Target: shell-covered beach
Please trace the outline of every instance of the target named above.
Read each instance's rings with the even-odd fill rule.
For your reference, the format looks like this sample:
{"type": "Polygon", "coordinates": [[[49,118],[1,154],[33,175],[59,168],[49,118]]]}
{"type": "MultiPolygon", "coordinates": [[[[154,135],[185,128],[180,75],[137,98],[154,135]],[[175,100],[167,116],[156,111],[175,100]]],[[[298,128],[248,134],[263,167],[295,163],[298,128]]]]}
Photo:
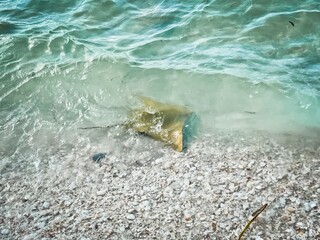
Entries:
{"type": "MultiPolygon", "coordinates": [[[[252,217],[252,214],[264,204],[268,205],[246,232],[245,239],[319,239],[320,210],[319,205],[320,184],[318,180],[320,176],[319,169],[320,165],[319,144],[312,139],[289,134],[270,137],[261,133],[255,137],[237,133],[217,134],[197,139],[185,153],[178,153],[169,148],[159,148],[158,143],[150,143],[150,139],[133,136],[129,138],[111,155],[97,163],[88,157],[90,153],[99,149],[86,148],[87,156],[76,152],[68,153],[61,151],[59,157],[40,170],[26,174],[7,170],[1,177],[1,236],[5,239],[237,239],[241,231],[252,217]],[[148,149],[152,146],[159,150],[152,152],[148,149]]],[[[100,150],[106,150],[101,143],[100,150]]]]}

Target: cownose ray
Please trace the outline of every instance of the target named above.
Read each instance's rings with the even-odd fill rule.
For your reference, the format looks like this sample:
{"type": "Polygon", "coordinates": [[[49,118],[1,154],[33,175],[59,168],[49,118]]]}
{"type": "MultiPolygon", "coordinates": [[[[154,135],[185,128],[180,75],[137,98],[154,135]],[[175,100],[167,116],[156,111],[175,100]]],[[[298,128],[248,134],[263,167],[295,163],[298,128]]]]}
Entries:
{"type": "Polygon", "coordinates": [[[186,149],[191,140],[195,135],[198,122],[198,118],[196,114],[192,112],[186,107],[169,104],[158,102],[150,98],[144,97],[140,97],[143,104],[140,108],[131,110],[129,113],[127,122],[124,124],[127,129],[131,129],[136,132],[145,134],[156,140],[159,140],[169,145],[174,149],[181,152],[186,149]]]}
{"type": "Polygon", "coordinates": [[[177,151],[181,152],[186,149],[190,142],[196,134],[199,123],[198,116],[187,108],[186,107],[163,103],[156,101],[150,98],[140,96],[142,106],[136,109],[129,110],[127,121],[121,124],[117,124],[105,127],[84,127],[78,129],[86,129],[109,128],[118,126],[122,126],[126,129],[139,133],[144,134],[156,140],[159,140],[169,145],[177,151]]]}

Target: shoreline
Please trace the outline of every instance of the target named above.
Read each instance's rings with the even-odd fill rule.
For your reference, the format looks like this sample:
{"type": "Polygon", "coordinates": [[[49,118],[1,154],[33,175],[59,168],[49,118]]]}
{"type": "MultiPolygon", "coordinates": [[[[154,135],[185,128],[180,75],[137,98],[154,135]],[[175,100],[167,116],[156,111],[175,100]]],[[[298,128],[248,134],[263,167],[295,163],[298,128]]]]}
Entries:
{"type": "Polygon", "coordinates": [[[246,231],[244,239],[316,239],[320,237],[320,204],[319,200],[320,190],[320,144],[310,139],[283,135],[278,138],[265,135],[247,136],[236,133],[224,134],[206,135],[195,140],[185,153],[179,153],[144,138],[131,137],[98,165],[90,159],[91,153],[98,150],[91,147],[80,153],[75,150],[66,155],[56,156],[47,166],[29,174],[14,171],[2,172],[1,181],[0,234],[3,239],[164,239],[236,239],[254,213],[264,204],[269,205],[246,231]],[[148,144],[153,144],[157,149],[151,152],[148,144]]]}

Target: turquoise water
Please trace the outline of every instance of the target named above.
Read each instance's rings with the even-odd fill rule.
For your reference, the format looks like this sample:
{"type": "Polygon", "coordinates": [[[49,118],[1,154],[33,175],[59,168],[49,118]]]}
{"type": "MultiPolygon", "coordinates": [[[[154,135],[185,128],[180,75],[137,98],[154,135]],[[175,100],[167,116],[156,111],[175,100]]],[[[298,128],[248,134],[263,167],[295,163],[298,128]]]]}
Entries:
{"type": "Polygon", "coordinates": [[[198,114],[202,123],[202,132],[210,133],[219,130],[286,132],[305,134],[314,133],[320,126],[320,5],[318,0],[294,1],[251,1],[188,1],[64,0],[58,1],[32,0],[0,0],[0,152],[3,166],[13,161],[40,162],[51,158],[58,152],[83,151],[83,156],[95,149],[111,148],[126,139],[117,131],[80,131],[78,127],[95,126],[106,126],[124,121],[128,110],[136,101],[137,95],[144,95],[160,101],[187,106],[198,114]]]}

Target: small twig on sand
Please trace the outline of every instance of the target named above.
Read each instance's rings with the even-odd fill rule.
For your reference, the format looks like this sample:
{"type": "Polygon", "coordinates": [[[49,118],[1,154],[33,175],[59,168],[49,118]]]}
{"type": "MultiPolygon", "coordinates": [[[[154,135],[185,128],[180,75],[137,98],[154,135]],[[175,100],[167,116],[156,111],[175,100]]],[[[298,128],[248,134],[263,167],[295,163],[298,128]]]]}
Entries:
{"type": "Polygon", "coordinates": [[[242,237],[247,230],[256,218],[264,211],[268,204],[264,204],[262,207],[252,214],[253,218],[247,223],[245,227],[240,234],[238,240],[241,240],[242,237]]]}

